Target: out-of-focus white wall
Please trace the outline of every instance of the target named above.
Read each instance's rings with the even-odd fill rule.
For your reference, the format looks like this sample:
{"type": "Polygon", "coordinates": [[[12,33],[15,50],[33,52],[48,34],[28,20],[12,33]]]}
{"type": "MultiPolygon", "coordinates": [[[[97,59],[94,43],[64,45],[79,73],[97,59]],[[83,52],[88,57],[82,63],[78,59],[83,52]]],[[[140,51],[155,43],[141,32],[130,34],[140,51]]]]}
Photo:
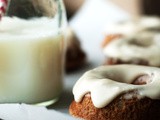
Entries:
{"type": "MultiPolygon", "coordinates": [[[[104,38],[105,35],[104,32],[107,27],[107,24],[111,24],[110,23],[128,19],[130,18],[129,14],[125,11],[114,4],[108,0],[86,0],[82,7],[79,10],[74,17],[70,20],[69,25],[73,28],[80,39],[82,44],[82,46],[88,54],[89,61],[94,61],[94,59],[96,60],[103,61],[103,56],[101,50],[101,43],[104,38]]],[[[99,62],[101,66],[102,63],[103,62],[99,62]]]]}

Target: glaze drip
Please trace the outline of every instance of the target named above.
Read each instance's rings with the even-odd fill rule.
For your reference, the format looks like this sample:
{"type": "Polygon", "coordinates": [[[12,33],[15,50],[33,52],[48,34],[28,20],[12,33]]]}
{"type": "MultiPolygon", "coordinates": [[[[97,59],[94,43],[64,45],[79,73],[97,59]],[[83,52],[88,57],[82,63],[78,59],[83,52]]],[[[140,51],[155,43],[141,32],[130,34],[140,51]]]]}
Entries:
{"type": "Polygon", "coordinates": [[[73,89],[73,91],[74,97],[76,102],[80,102],[83,98],[85,94],[90,93],[91,93],[91,96],[94,106],[98,108],[102,108],[109,104],[111,102],[117,97],[122,94],[132,91],[136,91],[138,98],[142,98],[147,97],[153,99],[160,99],[160,70],[159,68],[131,65],[116,65],[112,66],[104,66],[91,70],[87,72],[78,80],[73,89]],[[146,75],[149,76],[151,81],[146,84],[140,85],[134,85],[132,84],[136,78],[137,78],[142,75],[146,75]]]}
{"type": "Polygon", "coordinates": [[[145,61],[151,66],[160,66],[160,41],[159,43],[160,37],[160,33],[146,32],[141,32],[143,33],[132,36],[127,36],[119,38],[116,39],[112,41],[107,45],[103,48],[103,52],[107,57],[112,58],[118,59],[125,62],[140,60],[144,60],[145,61]]]}

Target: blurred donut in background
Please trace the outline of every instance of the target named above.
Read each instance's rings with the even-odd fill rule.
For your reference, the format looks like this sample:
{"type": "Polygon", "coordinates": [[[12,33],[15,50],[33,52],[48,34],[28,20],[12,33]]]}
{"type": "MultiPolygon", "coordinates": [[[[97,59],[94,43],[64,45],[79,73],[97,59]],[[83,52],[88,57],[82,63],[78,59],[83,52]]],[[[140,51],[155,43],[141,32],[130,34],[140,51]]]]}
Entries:
{"type": "Polygon", "coordinates": [[[65,66],[66,68],[66,72],[69,72],[80,69],[81,68],[85,65],[86,61],[86,54],[83,50],[81,46],[81,43],[75,32],[74,32],[72,28],[68,27],[66,31],[66,39],[67,37],[66,42],[67,43],[66,50],[66,57],[65,57],[66,59],[65,64],[66,62],[65,66]]]}

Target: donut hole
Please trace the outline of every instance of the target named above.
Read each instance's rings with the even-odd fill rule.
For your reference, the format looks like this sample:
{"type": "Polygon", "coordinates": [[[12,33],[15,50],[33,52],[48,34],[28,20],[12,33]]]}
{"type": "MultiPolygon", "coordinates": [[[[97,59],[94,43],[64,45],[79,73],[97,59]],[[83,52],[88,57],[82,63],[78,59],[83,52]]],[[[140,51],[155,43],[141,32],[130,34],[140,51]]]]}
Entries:
{"type": "Polygon", "coordinates": [[[91,93],[90,92],[86,94],[85,93],[85,97],[91,98],[89,97],[91,97],[91,93]]]}
{"type": "Polygon", "coordinates": [[[145,31],[147,32],[141,32],[140,34],[136,35],[133,37],[129,38],[129,44],[132,45],[140,47],[149,47],[154,44],[154,40],[153,40],[155,35],[153,33],[149,32],[145,31]]]}
{"type": "Polygon", "coordinates": [[[132,45],[142,47],[147,47],[151,46],[153,41],[148,39],[149,38],[144,39],[146,38],[141,39],[139,38],[131,38],[133,39],[129,41],[129,44],[132,45]]]}
{"type": "Polygon", "coordinates": [[[153,32],[159,32],[160,30],[160,28],[158,27],[153,27],[146,29],[146,31],[153,32]]]}
{"type": "Polygon", "coordinates": [[[148,84],[152,82],[152,77],[151,76],[146,74],[147,75],[141,75],[136,78],[133,82],[132,84],[137,85],[143,85],[148,84]]]}

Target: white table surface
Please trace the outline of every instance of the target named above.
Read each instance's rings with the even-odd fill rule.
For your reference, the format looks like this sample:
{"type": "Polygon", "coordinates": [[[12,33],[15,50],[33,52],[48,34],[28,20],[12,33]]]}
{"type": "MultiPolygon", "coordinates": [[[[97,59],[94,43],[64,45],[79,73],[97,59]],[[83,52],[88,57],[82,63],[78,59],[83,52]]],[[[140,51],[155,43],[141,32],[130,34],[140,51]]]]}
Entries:
{"type": "Polygon", "coordinates": [[[75,31],[81,42],[82,46],[85,51],[87,55],[88,63],[81,70],[75,71],[69,74],[66,74],[64,80],[64,86],[65,84],[64,92],[61,97],[59,101],[55,104],[54,103],[53,108],[63,113],[67,113],[68,115],[68,108],[70,104],[73,99],[72,90],[73,86],[78,79],[82,76],[84,72],[88,70],[96,67],[101,65],[104,61],[104,57],[101,50],[101,43],[105,35],[104,31],[109,23],[128,19],[129,15],[124,11],[119,8],[108,1],[106,0],[87,0],[83,7],[79,10],[77,14],[73,17],[69,23],[69,24],[75,31]]]}

